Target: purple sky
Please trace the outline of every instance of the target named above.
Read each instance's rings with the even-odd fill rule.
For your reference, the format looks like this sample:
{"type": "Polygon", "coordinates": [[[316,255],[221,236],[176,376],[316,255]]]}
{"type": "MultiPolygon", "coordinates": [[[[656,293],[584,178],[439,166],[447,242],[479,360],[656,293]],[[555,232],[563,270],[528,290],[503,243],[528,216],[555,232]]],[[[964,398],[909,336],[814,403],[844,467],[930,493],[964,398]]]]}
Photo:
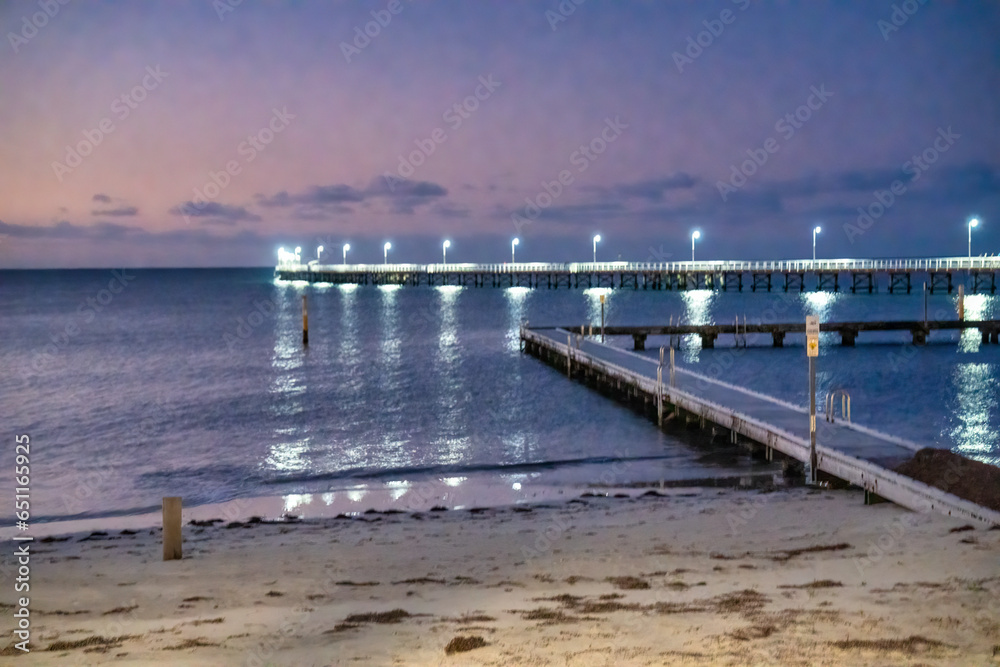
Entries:
{"type": "Polygon", "coordinates": [[[274,264],[276,247],[301,245],[307,255],[322,241],[338,262],[342,243],[351,242],[350,261],[381,262],[383,242],[392,241],[391,261],[440,262],[441,240],[450,238],[449,261],[510,261],[510,239],[519,235],[518,261],[588,261],[595,232],[603,236],[598,259],[690,260],[690,231],[699,228],[698,259],[799,258],[811,255],[811,228],[820,224],[819,257],[959,256],[967,253],[967,220],[975,214],[983,222],[973,233],[973,254],[1000,253],[1000,4],[993,2],[760,2],[717,0],[706,2],[396,2],[249,3],[219,13],[227,2],[57,3],[7,2],[0,9],[4,43],[0,49],[0,267],[253,266],[274,264]],[[858,207],[884,213],[859,222],[858,207]],[[354,41],[367,25],[375,37],[354,41]]]}

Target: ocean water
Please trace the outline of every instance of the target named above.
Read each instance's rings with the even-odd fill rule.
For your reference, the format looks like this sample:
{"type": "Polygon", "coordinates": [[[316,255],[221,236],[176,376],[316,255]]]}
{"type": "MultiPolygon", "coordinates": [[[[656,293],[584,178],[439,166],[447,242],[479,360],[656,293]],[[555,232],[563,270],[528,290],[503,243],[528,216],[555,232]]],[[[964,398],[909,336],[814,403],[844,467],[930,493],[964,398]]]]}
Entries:
{"type": "MultiPolygon", "coordinates": [[[[879,294],[663,292],[508,288],[329,286],[275,281],[271,268],[269,269],[0,271],[0,366],[4,375],[0,405],[11,472],[15,435],[30,434],[33,521],[132,514],[158,509],[162,495],[182,495],[186,506],[249,497],[332,493],[367,488],[403,488],[426,479],[454,485],[492,479],[515,485],[580,485],[608,479],[618,483],[712,477],[768,468],[738,453],[713,448],[703,432],[669,432],[519,351],[518,328],[522,320],[538,326],[600,323],[600,294],[606,294],[606,321],[621,324],[730,321],[737,316],[753,321],[798,321],[814,311],[824,320],[922,319],[925,297],[879,294]],[[301,345],[302,295],[308,295],[310,345],[301,345]]],[[[913,348],[906,333],[860,334],[856,348],[841,348],[836,334],[824,335],[818,365],[819,396],[839,387],[852,393],[853,420],[931,446],[946,447],[983,461],[1000,465],[1000,345],[980,345],[978,333],[933,333],[927,347],[913,348]]],[[[724,336],[713,350],[702,350],[696,337],[685,338],[678,360],[693,369],[801,404],[807,403],[806,360],[801,338],[788,336],[785,349],[771,349],[769,337],[751,337],[749,349],[735,349],[724,336]]],[[[967,318],[1000,318],[1000,296],[967,296],[967,318]]],[[[956,296],[934,295],[926,301],[930,318],[954,319],[956,296]]],[[[13,488],[13,473],[0,481],[0,491],[13,488]]],[[[665,341],[650,338],[648,355],[665,341]]],[[[611,341],[630,348],[632,339],[611,341]]]]}

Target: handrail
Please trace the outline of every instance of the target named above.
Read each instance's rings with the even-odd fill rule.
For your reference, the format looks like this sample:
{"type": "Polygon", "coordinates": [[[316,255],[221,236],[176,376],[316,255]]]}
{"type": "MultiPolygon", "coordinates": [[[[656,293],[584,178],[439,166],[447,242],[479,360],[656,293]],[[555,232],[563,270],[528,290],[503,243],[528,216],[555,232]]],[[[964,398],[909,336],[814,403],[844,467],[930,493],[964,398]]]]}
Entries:
{"type": "Polygon", "coordinates": [[[844,259],[755,261],[751,260],[728,260],[665,262],[598,262],[568,263],[544,262],[490,263],[440,263],[422,264],[404,263],[319,265],[315,260],[305,263],[280,262],[276,269],[293,272],[358,273],[396,273],[401,272],[454,273],[609,272],[721,273],[730,272],[789,272],[924,271],[928,272],[966,270],[1000,271],[1000,256],[987,257],[963,257],[892,259],[844,259]]]}
{"type": "Polygon", "coordinates": [[[826,421],[834,423],[835,399],[838,394],[841,398],[841,417],[849,423],[851,422],[851,398],[849,393],[845,389],[837,388],[830,391],[827,396],[826,403],[826,421]]]}

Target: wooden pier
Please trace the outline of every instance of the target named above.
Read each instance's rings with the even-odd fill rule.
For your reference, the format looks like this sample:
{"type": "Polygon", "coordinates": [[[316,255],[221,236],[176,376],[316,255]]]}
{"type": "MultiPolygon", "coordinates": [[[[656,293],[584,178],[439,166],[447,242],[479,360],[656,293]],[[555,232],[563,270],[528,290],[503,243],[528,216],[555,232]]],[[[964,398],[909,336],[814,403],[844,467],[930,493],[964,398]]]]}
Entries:
{"type": "MultiPolygon", "coordinates": [[[[662,425],[670,421],[692,422],[728,436],[731,442],[773,460],[782,459],[797,467],[810,460],[809,413],[804,408],[674,366],[635,353],[605,345],[563,328],[520,328],[521,349],[577,379],[639,409],[662,425]]],[[[831,410],[826,419],[817,417],[817,476],[820,481],[854,485],[865,490],[866,503],[886,499],[917,512],[933,511],[989,525],[1000,525],[1000,512],[985,508],[897,473],[890,469],[923,447],[918,444],[853,423],[831,410]]]]}
{"type": "Polygon", "coordinates": [[[768,292],[845,291],[870,294],[885,290],[892,294],[908,294],[926,286],[930,293],[951,292],[964,284],[969,293],[996,294],[1000,273],[1000,257],[894,259],[787,260],[777,261],[639,262],[448,264],[351,264],[334,265],[282,263],[275,268],[278,279],[340,284],[429,286],[452,285],[471,287],[519,287],[555,289],[597,288],[659,290],[699,290],[768,292]]]}
{"type": "MultiPolygon", "coordinates": [[[[644,350],[646,339],[649,335],[660,336],[700,335],[702,348],[714,348],[715,340],[721,335],[731,335],[737,338],[751,334],[771,334],[773,347],[783,347],[786,333],[805,333],[804,322],[788,323],[734,323],[701,325],[686,324],[651,326],[604,326],[603,333],[607,336],[633,336],[635,350],[644,350]]],[[[842,346],[855,346],[859,332],[907,331],[911,333],[913,345],[925,345],[931,331],[960,330],[977,329],[981,334],[983,344],[1000,344],[1000,320],[971,321],[949,320],[933,321],[824,322],[820,324],[820,331],[840,333],[842,346]]],[[[559,327],[572,332],[589,333],[596,329],[592,325],[559,327]]]]}

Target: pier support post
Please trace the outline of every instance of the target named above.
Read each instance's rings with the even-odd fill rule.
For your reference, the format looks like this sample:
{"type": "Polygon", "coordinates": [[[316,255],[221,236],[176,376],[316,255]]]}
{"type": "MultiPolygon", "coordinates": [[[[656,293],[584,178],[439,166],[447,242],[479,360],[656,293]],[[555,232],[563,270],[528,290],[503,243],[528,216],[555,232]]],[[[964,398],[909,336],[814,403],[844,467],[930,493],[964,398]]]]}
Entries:
{"type": "Polygon", "coordinates": [[[926,342],[928,331],[924,329],[912,329],[913,344],[916,346],[921,346],[926,345],[926,342]]]}
{"type": "Polygon", "coordinates": [[[848,346],[852,347],[855,346],[856,339],[858,332],[853,329],[843,329],[840,331],[842,339],[842,346],[848,346]]]}
{"type": "Polygon", "coordinates": [[[656,403],[658,426],[662,427],[663,423],[663,401],[662,378],[662,373],[663,369],[662,362],[662,347],[661,350],[661,361],[657,368],[656,403]]]}
{"type": "Polygon", "coordinates": [[[307,302],[307,296],[304,294],[302,297],[302,302],[303,332],[303,336],[302,338],[304,346],[307,346],[309,342],[308,335],[308,325],[307,302]]]}
{"type": "Polygon", "coordinates": [[[783,342],[786,334],[782,331],[772,331],[772,341],[773,347],[779,348],[783,347],[783,342]]]}
{"type": "Polygon", "coordinates": [[[675,377],[675,367],[674,348],[672,347],[670,348],[669,363],[670,363],[669,370],[669,380],[671,388],[676,386],[675,377]]]}
{"type": "Polygon", "coordinates": [[[572,334],[567,333],[567,338],[566,364],[567,368],[567,377],[570,378],[572,377],[572,334]]]}
{"type": "Polygon", "coordinates": [[[710,349],[714,348],[714,344],[717,334],[713,332],[704,332],[699,335],[701,335],[702,347],[705,349],[710,349]]]}
{"type": "Polygon", "coordinates": [[[645,351],[645,343],[647,336],[646,334],[633,334],[634,346],[634,351],[645,351]]]}
{"type": "Polygon", "coordinates": [[[182,559],[182,497],[163,497],[162,501],[163,541],[163,561],[182,559]]]}

